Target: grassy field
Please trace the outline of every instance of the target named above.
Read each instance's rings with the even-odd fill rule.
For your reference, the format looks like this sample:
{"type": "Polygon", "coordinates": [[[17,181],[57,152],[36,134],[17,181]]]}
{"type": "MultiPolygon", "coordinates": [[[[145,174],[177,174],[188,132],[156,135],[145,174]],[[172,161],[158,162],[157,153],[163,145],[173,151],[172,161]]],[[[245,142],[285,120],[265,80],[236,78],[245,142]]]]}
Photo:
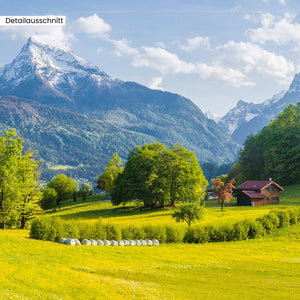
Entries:
{"type": "MultiPolygon", "coordinates": [[[[0,230],[0,299],[175,299],[299,299],[300,289],[300,224],[279,231],[276,235],[248,241],[204,244],[167,244],[156,247],[94,247],[90,246],[72,247],[55,243],[29,239],[29,232],[25,230],[0,230]]],[[[119,225],[138,224],[165,224],[186,227],[186,224],[177,224],[171,217],[171,210],[145,211],[139,208],[135,204],[122,207],[114,207],[108,202],[103,202],[101,197],[93,196],[85,203],[80,203],[72,206],[72,201],[64,202],[67,206],[45,216],[59,216],[65,219],[83,220],[90,223],[101,217],[105,221],[119,225]]],[[[207,207],[202,224],[209,223],[235,222],[244,218],[255,218],[274,208],[300,204],[300,185],[288,187],[281,197],[281,206],[251,207],[226,207],[223,213],[219,207],[207,207]]]]}
{"type": "Polygon", "coordinates": [[[299,299],[300,289],[300,223],[283,231],[279,231],[279,235],[241,242],[216,243],[195,245],[177,244],[164,245],[157,247],[72,247],[55,243],[28,239],[28,231],[12,230],[0,231],[0,265],[1,269],[0,278],[0,299],[138,299],[295,299],[299,299]]]}
{"type": "MultiPolygon", "coordinates": [[[[72,199],[62,203],[62,208],[56,210],[56,212],[47,214],[47,216],[58,216],[66,220],[75,220],[87,222],[93,222],[101,218],[106,222],[112,223],[118,225],[146,225],[151,224],[170,225],[186,227],[186,224],[176,223],[172,216],[173,210],[168,208],[156,210],[143,210],[139,203],[128,204],[124,206],[115,207],[108,201],[103,201],[104,195],[96,195],[88,197],[86,202],[79,201],[75,206],[72,199]]],[[[300,205],[300,185],[288,186],[282,194],[281,199],[281,205],[273,205],[258,207],[241,207],[231,206],[235,203],[234,199],[230,204],[226,206],[224,211],[221,211],[220,206],[216,201],[207,202],[204,218],[197,223],[201,224],[218,223],[216,224],[228,223],[234,223],[247,218],[249,219],[256,218],[268,213],[272,209],[285,207],[288,205],[300,205]]]]}

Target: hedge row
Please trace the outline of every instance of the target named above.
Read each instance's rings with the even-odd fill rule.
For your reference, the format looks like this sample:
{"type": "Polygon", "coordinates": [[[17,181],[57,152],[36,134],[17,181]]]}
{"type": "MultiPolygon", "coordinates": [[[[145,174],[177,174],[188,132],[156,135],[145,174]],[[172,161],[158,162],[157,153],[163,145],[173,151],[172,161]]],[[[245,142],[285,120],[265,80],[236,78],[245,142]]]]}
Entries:
{"type": "Polygon", "coordinates": [[[255,220],[246,220],[230,225],[225,225],[217,226],[213,225],[201,226],[195,226],[188,230],[184,233],[182,229],[174,226],[153,226],[149,225],[141,227],[129,226],[121,228],[111,224],[102,223],[100,219],[97,223],[89,224],[72,221],[63,221],[58,218],[51,218],[35,219],[31,226],[30,237],[36,239],[52,241],[58,241],[64,237],[69,237],[76,238],[80,240],[84,239],[119,240],[123,239],[127,240],[134,239],[156,239],[163,243],[178,243],[182,242],[191,243],[219,242],[226,241],[233,241],[251,239],[263,236],[274,232],[280,228],[283,228],[300,222],[300,209],[296,208],[291,208],[282,210],[275,210],[264,216],[255,220]]]}
{"type": "Polygon", "coordinates": [[[284,228],[297,223],[300,222],[300,209],[296,208],[290,208],[283,210],[273,210],[268,214],[255,220],[244,220],[232,225],[224,225],[218,226],[210,225],[202,227],[194,227],[188,230],[185,234],[183,241],[187,243],[200,243],[213,242],[234,241],[251,239],[260,237],[275,232],[280,228],[284,228]]]}
{"type": "Polygon", "coordinates": [[[160,243],[175,243],[182,242],[184,233],[180,228],[168,226],[153,226],[149,225],[141,227],[128,226],[121,228],[111,224],[103,223],[100,220],[92,224],[88,224],[74,221],[64,221],[58,218],[45,218],[41,219],[36,219],[32,221],[30,232],[30,237],[36,239],[58,242],[62,237],[69,237],[76,238],[80,240],[84,239],[105,240],[103,239],[112,240],[119,240],[124,239],[128,240],[133,239],[156,239],[160,241],[160,243]]]}

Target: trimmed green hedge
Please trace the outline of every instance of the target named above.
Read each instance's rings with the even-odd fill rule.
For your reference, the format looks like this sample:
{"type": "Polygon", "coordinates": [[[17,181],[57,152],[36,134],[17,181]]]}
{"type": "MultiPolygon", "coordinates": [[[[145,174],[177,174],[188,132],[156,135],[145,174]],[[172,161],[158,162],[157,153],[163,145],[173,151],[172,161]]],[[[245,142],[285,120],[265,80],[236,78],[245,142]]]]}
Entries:
{"type": "Polygon", "coordinates": [[[93,224],[89,224],[72,221],[63,221],[58,218],[51,218],[35,219],[31,225],[30,237],[36,239],[52,241],[58,241],[63,237],[83,239],[106,239],[110,240],[131,239],[157,239],[162,243],[178,243],[182,242],[189,243],[197,243],[234,241],[252,239],[273,233],[280,228],[284,228],[300,222],[300,208],[290,208],[282,210],[273,210],[268,214],[255,220],[244,220],[235,224],[198,226],[192,227],[185,232],[180,228],[173,226],[154,226],[150,225],[141,227],[129,226],[120,228],[114,225],[100,222],[101,220],[93,224]]]}
{"type": "Polygon", "coordinates": [[[300,208],[288,208],[290,209],[278,210],[273,210],[268,214],[255,220],[244,220],[232,225],[223,225],[219,226],[211,225],[200,227],[196,226],[188,230],[185,234],[183,241],[187,243],[200,243],[211,242],[234,241],[252,239],[276,232],[278,229],[287,227],[300,222],[300,208]]]}

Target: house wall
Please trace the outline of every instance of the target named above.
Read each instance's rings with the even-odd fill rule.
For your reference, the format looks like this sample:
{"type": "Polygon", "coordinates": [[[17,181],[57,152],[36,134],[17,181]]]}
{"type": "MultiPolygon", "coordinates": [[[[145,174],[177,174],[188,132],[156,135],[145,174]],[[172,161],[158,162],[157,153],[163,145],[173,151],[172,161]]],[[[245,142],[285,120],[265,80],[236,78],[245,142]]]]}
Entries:
{"type": "Polygon", "coordinates": [[[265,189],[263,189],[262,188],[261,193],[265,195],[268,199],[265,200],[265,204],[262,205],[273,204],[279,204],[280,198],[280,189],[276,186],[273,183],[272,185],[265,189]]]}
{"type": "Polygon", "coordinates": [[[246,195],[238,195],[237,198],[237,206],[251,206],[251,202],[250,198],[245,196],[246,195]]]}
{"type": "Polygon", "coordinates": [[[265,205],[270,204],[267,200],[268,199],[254,198],[253,197],[252,201],[254,204],[254,206],[261,206],[265,205]]]}

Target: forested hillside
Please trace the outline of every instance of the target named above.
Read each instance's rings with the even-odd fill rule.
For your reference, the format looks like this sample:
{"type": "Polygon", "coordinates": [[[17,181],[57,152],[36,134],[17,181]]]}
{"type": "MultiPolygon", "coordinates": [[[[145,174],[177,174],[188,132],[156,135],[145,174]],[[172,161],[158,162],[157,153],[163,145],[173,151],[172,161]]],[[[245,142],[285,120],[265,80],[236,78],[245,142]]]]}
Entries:
{"type": "Polygon", "coordinates": [[[261,132],[247,138],[244,149],[241,152],[237,162],[230,171],[230,177],[235,177],[238,184],[247,180],[265,180],[271,178],[282,185],[286,185],[300,183],[300,102],[296,106],[291,104],[275,119],[271,121],[269,125],[265,126],[261,132]]]}

